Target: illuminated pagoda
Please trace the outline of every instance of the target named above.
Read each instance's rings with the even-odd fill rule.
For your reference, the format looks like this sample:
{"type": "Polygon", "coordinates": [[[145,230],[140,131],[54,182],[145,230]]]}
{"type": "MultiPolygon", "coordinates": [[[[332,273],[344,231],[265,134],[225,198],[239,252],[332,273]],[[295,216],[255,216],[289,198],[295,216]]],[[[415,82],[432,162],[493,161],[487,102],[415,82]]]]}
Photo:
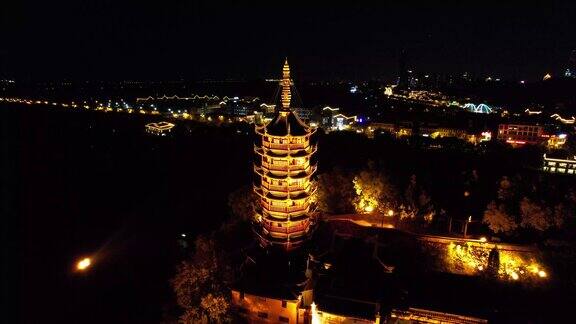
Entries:
{"type": "Polygon", "coordinates": [[[312,158],[317,148],[311,139],[315,131],[304,123],[290,108],[292,83],[289,66],[286,59],[283,69],[283,77],[281,83],[281,107],[269,123],[256,127],[257,138],[254,148],[256,155],[254,166],[255,174],[254,190],[259,197],[259,202],[255,212],[255,224],[254,228],[262,247],[279,247],[286,251],[291,251],[301,246],[310,235],[315,223],[315,207],[312,197],[316,189],[310,179],[316,170],[316,165],[312,158]]]}

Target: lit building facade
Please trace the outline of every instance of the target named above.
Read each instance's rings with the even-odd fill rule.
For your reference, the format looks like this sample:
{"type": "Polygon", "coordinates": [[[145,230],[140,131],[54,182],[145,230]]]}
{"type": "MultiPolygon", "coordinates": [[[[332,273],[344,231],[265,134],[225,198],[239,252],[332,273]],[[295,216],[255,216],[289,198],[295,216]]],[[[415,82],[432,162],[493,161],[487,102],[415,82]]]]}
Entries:
{"type": "Polygon", "coordinates": [[[541,136],[543,135],[544,131],[542,126],[532,125],[510,124],[500,124],[498,129],[498,133],[497,138],[510,144],[540,144],[542,140],[541,136]]]}
{"type": "Polygon", "coordinates": [[[544,153],[543,160],[544,164],[542,169],[547,172],[553,173],[572,174],[572,175],[576,174],[576,155],[570,159],[564,159],[552,158],[548,157],[544,153]]]}
{"type": "Polygon", "coordinates": [[[174,127],[175,125],[171,123],[163,121],[162,122],[154,123],[150,123],[145,125],[146,131],[151,134],[162,136],[166,136],[166,134],[170,133],[174,127]]]}
{"type": "Polygon", "coordinates": [[[302,245],[311,233],[314,223],[315,205],[312,198],[316,188],[310,180],[316,170],[316,165],[312,158],[316,150],[316,145],[312,138],[315,130],[306,125],[290,108],[292,82],[290,78],[290,72],[287,60],[283,68],[283,78],[281,82],[281,106],[272,120],[265,125],[256,127],[257,139],[254,148],[256,155],[254,167],[256,177],[254,185],[254,190],[259,197],[259,203],[255,212],[255,224],[254,229],[262,246],[266,247],[277,246],[288,252],[302,245]]]}
{"type": "Polygon", "coordinates": [[[322,116],[321,123],[322,126],[326,132],[334,131],[339,130],[349,130],[357,121],[357,116],[347,116],[339,112],[339,108],[332,108],[327,106],[322,109],[321,116],[322,116]]]}
{"type": "Polygon", "coordinates": [[[546,133],[543,126],[535,125],[511,124],[500,124],[498,130],[498,134],[497,136],[498,140],[503,141],[514,146],[527,144],[538,145],[542,144],[552,149],[557,149],[562,147],[567,141],[567,134],[552,134],[546,133]]]}

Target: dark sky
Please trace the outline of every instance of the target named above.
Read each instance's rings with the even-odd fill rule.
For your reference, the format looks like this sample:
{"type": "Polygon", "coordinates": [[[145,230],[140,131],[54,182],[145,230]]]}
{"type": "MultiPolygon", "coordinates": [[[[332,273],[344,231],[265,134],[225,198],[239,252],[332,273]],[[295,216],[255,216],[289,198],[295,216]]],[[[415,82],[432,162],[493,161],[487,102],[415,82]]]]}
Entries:
{"type": "Polygon", "coordinates": [[[129,0],[2,0],[0,4],[0,75],[20,79],[47,80],[69,79],[80,80],[162,80],[215,78],[258,78],[278,75],[283,58],[288,55],[298,79],[371,78],[391,79],[396,75],[399,52],[403,48],[407,49],[411,67],[418,71],[459,73],[468,71],[479,74],[532,79],[540,78],[547,72],[559,73],[564,68],[571,50],[576,48],[576,1],[383,1],[223,1],[165,0],[161,1],[129,0]]]}

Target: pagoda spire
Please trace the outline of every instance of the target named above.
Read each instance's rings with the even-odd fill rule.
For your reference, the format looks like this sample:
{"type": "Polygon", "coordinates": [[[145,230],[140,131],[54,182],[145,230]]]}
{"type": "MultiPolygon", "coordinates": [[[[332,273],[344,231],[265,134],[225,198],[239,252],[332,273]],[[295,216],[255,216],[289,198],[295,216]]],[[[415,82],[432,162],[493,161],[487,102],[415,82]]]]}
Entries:
{"type": "Polygon", "coordinates": [[[286,110],[285,111],[290,109],[291,93],[291,88],[290,69],[287,58],[286,59],[283,68],[283,77],[281,82],[282,90],[281,98],[282,104],[282,110],[286,110]]]}

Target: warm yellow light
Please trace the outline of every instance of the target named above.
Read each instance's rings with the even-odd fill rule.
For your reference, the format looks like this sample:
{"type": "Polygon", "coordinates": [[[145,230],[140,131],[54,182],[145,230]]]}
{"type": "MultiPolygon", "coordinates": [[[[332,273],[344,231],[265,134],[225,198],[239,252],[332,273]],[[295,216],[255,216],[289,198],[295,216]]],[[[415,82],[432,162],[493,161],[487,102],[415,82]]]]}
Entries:
{"type": "Polygon", "coordinates": [[[365,205],[364,211],[369,213],[373,211],[374,209],[375,208],[371,205],[367,205],[366,207],[365,205]]]}
{"type": "Polygon", "coordinates": [[[482,237],[481,236],[480,241],[484,243],[487,242],[487,238],[486,237],[482,237]]]}
{"type": "Polygon", "coordinates": [[[391,217],[394,215],[394,211],[390,209],[391,210],[388,210],[387,214],[390,218],[391,217]]]}
{"type": "Polygon", "coordinates": [[[515,272],[511,272],[511,274],[510,274],[513,280],[517,280],[519,279],[519,275],[515,272]]]}
{"type": "Polygon", "coordinates": [[[311,312],[312,324],[320,324],[321,322],[321,320],[318,313],[317,306],[314,302],[312,302],[311,307],[311,312]]]}
{"type": "Polygon", "coordinates": [[[471,194],[467,191],[464,191],[464,196],[467,197],[471,194]]]}
{"type": "Polygon", "coordinates": [[[92,262],[90,258],[86,257],[87,258],[84,258],[79,261],[78,262],[76,266],[77,270],[83,271],[87,269],[91,264],[92,262]]]}
{"type": "Polygon", "coordinates": [[[546,278],[547,277],[547,273],[545,271],[541,270],[538,272],[538,276],[542,278],[546,278]]]}

